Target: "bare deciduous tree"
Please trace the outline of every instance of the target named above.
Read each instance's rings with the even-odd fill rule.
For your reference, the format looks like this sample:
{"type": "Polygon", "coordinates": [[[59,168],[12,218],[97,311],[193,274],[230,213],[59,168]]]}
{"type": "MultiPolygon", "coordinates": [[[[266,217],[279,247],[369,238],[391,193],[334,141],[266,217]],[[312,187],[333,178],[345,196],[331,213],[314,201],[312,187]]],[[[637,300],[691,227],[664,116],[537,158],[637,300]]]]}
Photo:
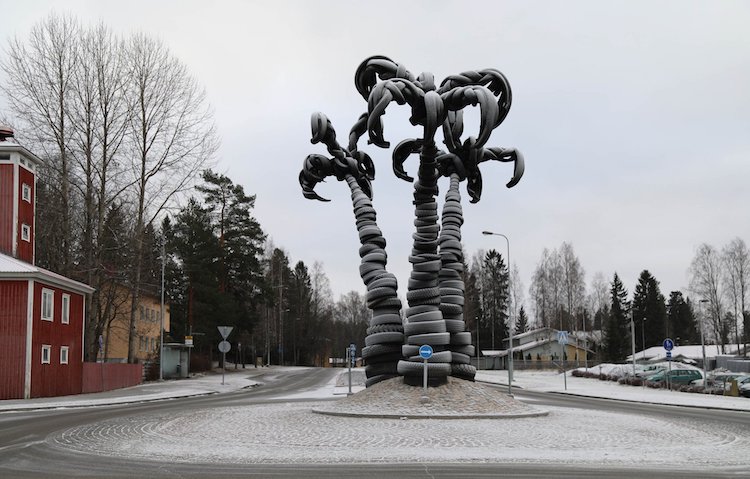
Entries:
{"type": "Polygon", "coordinates": [[[80,28],[77,21],[69,16],[52,14],[33,28],[27,43],[16,37],[9,42],[2,67],[7,75],[7,83],[1,86],[13,111],[20,114],[19,119],[25,132],[24,137],[48,160],[47,168],[49,179],[46,184],[59,187],[58,213],[60,220],[60,239],[59,264],[51,265],[62,274],[70,274],[72,248],[71,223],[71,175],[70,152],[72,147],[69,123],[74,75],[78,67],[80,28]]]}
{"type": "Polygon", "coordinates": [[[713,334],[714,339],[724,348],[727,341],[727,337],[722,321],[724,308],[721,291],[722,265],[720,255],[713,246],[704,243],[699,246],[689,269],[690,279],[690,289],[701,299],[708,300],[708,318],[701,318],[701,321],[708,321],[703,327],[709,327],[713,334]]]}
{"type": "Polygon", "coordinates": [[[750,253],[744,241],[740,238],[736,238],[722,249],[722,257],[724,265],[724,282],[726,286],[726,290],[733,308],[734,314],[734,329],[738,352],[742,343],[738,321],[742,318],[745,340],[745,354],[747,351],[748,318],[749,314],[746,306],[748,294],[748,285],[750,282],[750,253]]]}
{"type": "Polygon", "coordinates": [[[145,228],[155,220],[178,194],[191,186],[199,173],[212,159],[218,144],[211,110],[207,104],[205,92],[190,75],[183,63],[173,56],[162,42],[141,34],[136,34],[129,42],[127,50],[130,79],[129,87],[130,109],[130,133],[133,139],[132,147],[135,215],[132,299],[130,322],[129,362],[135,359],[135,333],[136,315],[141,285],[141,270],[144,251],[143,241],[145,228]]]}

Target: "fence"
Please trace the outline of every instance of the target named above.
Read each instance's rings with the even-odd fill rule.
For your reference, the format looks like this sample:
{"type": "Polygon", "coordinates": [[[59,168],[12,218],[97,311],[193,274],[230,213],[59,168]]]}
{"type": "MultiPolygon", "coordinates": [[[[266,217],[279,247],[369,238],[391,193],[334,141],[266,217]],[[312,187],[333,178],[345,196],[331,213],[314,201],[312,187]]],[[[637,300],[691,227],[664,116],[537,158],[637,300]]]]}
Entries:
{"type": "Polygon", "coordinates": [[[143,375],[143,366],[139,364],[107,363],[89,363],[87,362],[83,364],[83,372],[82,393],[89,393],[106,391],[133,386],[142,383],[143,375]]]}

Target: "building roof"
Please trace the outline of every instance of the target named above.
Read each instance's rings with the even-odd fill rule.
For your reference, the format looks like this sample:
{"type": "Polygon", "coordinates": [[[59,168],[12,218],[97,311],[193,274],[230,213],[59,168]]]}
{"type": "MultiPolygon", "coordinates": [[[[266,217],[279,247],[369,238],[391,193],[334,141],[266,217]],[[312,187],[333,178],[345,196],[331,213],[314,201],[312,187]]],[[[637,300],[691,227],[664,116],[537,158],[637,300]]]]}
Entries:
{"type": "Polygon", "coordinates": [[[94,288],[82,283],[50,271],[0,253],[0,280],[38,280],[42,282],[69,290],[86,294],[90,294],[94,292],[94,288]]]}
{"type": "Polygon", "coordinates": [[[0,152],[11,151],[20,153],[34,163],[38,165],[42,165],[43,161],[38,157],[26,148],[18,143],[16,139],[11,136],[3,141],[0,141],[0,152]]]}
{"type": "MultiPolygon", "coordinates": [[[[550,332],[557,330],[547,327],[532,330],[519,334],[514,334],[514,341],[530,336],[538,334],[549,331],[550,332]]],[[[505,338],[501,341],[507,342],[510,338],[505,338]]]]}
{"type": "MultiPolygon", "coordinates": [[[[523,352],[548,343],[557,343],[557,339],[548,338],[526,343],[513,347],[514,353],[519,351],[523,352]]],[[[508,353],[508,349],[504,350],[482,350],[483,355],[491,357],[505,357],[508,353]]],[[[565,345],[580,350],[584,350],[592,353],[594,352],[572,342],[565,345]]]]}

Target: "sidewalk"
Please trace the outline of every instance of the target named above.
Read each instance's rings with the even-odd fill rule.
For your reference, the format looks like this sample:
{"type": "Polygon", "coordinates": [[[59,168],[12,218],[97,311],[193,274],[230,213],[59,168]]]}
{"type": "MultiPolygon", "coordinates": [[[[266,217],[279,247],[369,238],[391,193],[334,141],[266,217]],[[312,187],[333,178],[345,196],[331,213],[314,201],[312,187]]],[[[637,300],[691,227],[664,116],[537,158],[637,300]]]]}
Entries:
{"type": "Polygon", "coordinates": [[[230,392],[259,385],[253,378],[272,371],[277,371],[284,368],[264,368],[226,371],[224,384],[222,385],[222,372],[211,372],[185,379],[149,382],[136,386],[104,392],[57,397],[37,398],[26,400],[21,399],[0,401],[0,412],[46,409],[56,409],[82,407],[124,404],[188,397],[230,392]]]}

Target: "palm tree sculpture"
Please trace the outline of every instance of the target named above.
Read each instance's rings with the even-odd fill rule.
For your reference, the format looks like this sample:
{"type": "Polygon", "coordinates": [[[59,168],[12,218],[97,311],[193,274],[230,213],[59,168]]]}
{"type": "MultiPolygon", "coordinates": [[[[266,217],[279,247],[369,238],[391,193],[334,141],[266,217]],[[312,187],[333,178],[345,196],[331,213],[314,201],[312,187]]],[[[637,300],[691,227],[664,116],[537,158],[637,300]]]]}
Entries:
{"type": "MultiPolygon", "coordinates": [[[[348,151],[326,143],[334,159],[310,155],[299,178],[306,197],[320,199],[311,188],[328,173],[343,178],[333,167],[322,168],[323,159],[334,165],[349,157],[349,172],[355,168],[367,178],[367,192],[375,172],[370,158],[355,147],[366,130],[371,143],[384,148],[390,147],[383,137],[382,117],[390,102],[411,107],[411,124],[423,126],[423,138],[403,140],[393,151],[393,169],[397,176],[408,181],[414,181],[404,172],[403,163],[412,154],[419,154],[418,180],[414,182],[415,226],[412,251],[409,260],[413,264],[408,286],[406,320],[404,327],[405,343],[401,349],[404,359],[398,361],[396,370],[408,384],[420,385],[424,369],[417,351],[421,345],[430,344],[435,352],[428,365],[428,376],[432,385],[442,384],[450,375],[473,380],[476,370],[469,363],[469,356],[474,352],[470,332],[466,332],[463,320],[464,287],[462,279],[463,263],[460,230],[463,220],[458,187],[460,181],[467,180],[467,189],[474,203],[481,197],[482,182],[478,164],[491,159],[515,162],[514,176],[507,186],[512,187],[519,181],[524,169],[523,158],[515,149],[483,148],[492,130],[500,124],[508,113],[511,102],[510,88],[504,76],[495,69],[466,72],[448,78],[436,89],[432,74],[423,73],[416,78],[402,66],[385,57],[375,56],[365,60],[354,75],[358,92],[368,101],[368,112],[362,115],[352,129],[348,151]],[[479,105],[481,110],[480,132],[477,138],[471,137],[461,144],[460,138],[463,131],[462,109],[470,105],[479,105]],[[449,176],[450,184],[439,225],[436,197],[440,175],[449,176]],[[447,152],[438,150],[433,136],[442,125],[447,152]]],[[[378,287],[371,287],[364,275],[370,270],[387,279],[389,306],[396,307],[396,279],[385,271],[384,238],[377,257],[383,259],[380,268],[365,265],[365,254],[360,269],[368,289],[368,300],[378,287]]],[[[377,332],[368,330],[368,347],[392,345],[398,331],[377,332]]],[[[375,369],[367,371],[368,381],[373,383],[391,376],[393,371],[384,367],[385,373],[375,369]]],[[[375,224],[373,208],[368,231],[381,233],[375,224]]],[[[380,363],[391,367],[394,356],[390,347],[386,353],[388,360],[380,363]]],[[[375,320],[378,316],[374,308],[371,329],[384,323],[375,320]]],[[[357,183],[357,175],[351,174],[350,186],[357,183]]],[[[318,137],[313,126],[313,143],[318,137]]]]}

